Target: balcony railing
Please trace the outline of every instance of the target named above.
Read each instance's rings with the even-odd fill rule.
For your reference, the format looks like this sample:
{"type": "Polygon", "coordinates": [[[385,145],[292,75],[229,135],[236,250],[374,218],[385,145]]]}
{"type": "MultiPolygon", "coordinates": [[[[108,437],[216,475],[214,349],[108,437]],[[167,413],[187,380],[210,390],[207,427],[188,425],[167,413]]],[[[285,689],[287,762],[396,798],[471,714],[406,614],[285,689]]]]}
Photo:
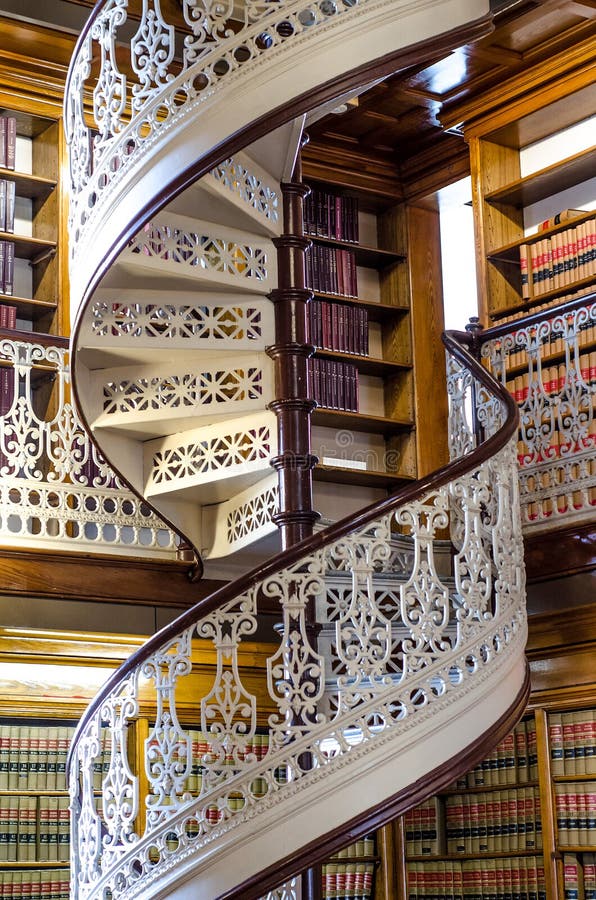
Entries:
{"type": "Polygon", "coordinates": [[[0,539],[3,546],[54,549],[174,558],[176,551],[176,537],[137,496],[124,487],[91,443],[70,400],[70,383],[68,342],[62,338],[4,332],[0,339],[0,539]]]}
{"type": "MultiPolygon", "coordinates": [[[[365,753],[369,773],[394,759],[397,773],[413,778],[403,756],[432,738],[435,755],[440,726],[462,732],[457,716],[471,715],[478,724],[484,691],[503,697],[512,671],[521,671],[525,641],[524,574],[516,473],[516,408],[503,389],[492,393],[490,378],[452,339],[448,373],[452,462],[441,471],[311,538],[203,601],[150,641],[113,676],[83,717],[72,745],[69,772],[73,816],[72,898],[86,900],[113,896],[142,897],[188,878],[193,866],[201,871],[220,862],[218,893],[235,874],[233,853],[246,853],[247,841],[270,841],[265,853],[288,853],[273,847],[282,822],[308,817],[310,836],[316,836],[318,801],[331,813],[323,784],[353,792],[353,766],[364,794],[362,760],[365,753]],[[267,661],[267,682],[260,694],[243,680],[238,660],[244,645],[255,632],[261,607],[279,601],[280,634],[267,661]],[[199,695],[191,687],[193,643],[211,641],[219,659],[206,690],[199,695]],[[445,577],[436,555],[449,530],[454,548],[453,571],[445,577]],[[141,718],[151,709],[148,731],[143,732],[141,718]],[[399,553],[393,552],[395,534],[402,535],[399,553]],[[483,445],[477,446],[478,423],[483,427],[483,445]],[[95,778],[103,748],[102,779],[95,778]]],[[[397,789],[382,779],[387,797],[397,789]]],[[[443,779],[454,777],[446,766],[443,779]]],[[[288,872],[275,868],[280,879],[288,872]]]]}
{"type": "Polygon", "coordinates": [[[559,527],[596,517],[596,295],[592,293],[579,299],[484,332],[482,336],[482,359],[491,371],[507,388],[520,407],[520,423],[517,451],[523,528],[526,533],[559,527]]]}

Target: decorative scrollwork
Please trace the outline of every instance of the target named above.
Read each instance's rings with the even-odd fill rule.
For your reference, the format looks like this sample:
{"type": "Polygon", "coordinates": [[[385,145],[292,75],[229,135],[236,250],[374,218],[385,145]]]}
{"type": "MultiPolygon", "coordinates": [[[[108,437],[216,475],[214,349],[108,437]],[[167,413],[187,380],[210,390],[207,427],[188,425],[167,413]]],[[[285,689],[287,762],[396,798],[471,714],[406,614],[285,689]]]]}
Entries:
{"type": "Polygon", "coordinates": [[[596,469],[592,462],[596,446],[596,382],[590,364],[590,354],[586,348],[586,335],[596,322],[596,304],[588,302],[583,306],[579,301],[570,309],[546,313],[543,320],[526,325],[522,322],[511,326],[511,332],[496,338],[488,337],[482,348],[482,355],[491,370],[513,394],[520,408],[520,426],[518,444],[519,479],[524,528],[542,527],[550,520],[574,519],[592,514],[596,499],[596,469]]]}
{"type": "Polygon", "coordinates": [[[159,555],[173,555],[176,547],[176,537],[138,498],[125,489],[90,440],[70,400],[70,376],[67,349],[5,338],[0,343],[0,355],[7,365],[3,369],[3,397],[0,411],[0,533],[4,543],[57,545],[106,550],[124,545],[132,552],[154,552],[159,555]],[[36,394],[39,384],[45,380],[52,382],[54,403],[41,415],[36,394]]]}

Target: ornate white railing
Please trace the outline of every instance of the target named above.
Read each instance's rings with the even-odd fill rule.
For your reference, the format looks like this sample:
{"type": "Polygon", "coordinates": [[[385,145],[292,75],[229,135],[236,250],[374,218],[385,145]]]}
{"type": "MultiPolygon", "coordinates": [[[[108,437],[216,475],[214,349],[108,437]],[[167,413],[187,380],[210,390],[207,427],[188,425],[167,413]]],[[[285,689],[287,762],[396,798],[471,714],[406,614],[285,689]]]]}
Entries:
{"type": "Polygon", "coordinates": [[[69,386],[69,354],[65,340],[20,336],[0,338],[0,542],[5,546],[65,549],[175,558],[176,536],[152,512],[149,507],[122,485],[91,443],[70,401],[69,386]]]}
{"type": "MultiPolygon", "coordinates": [[[[168,23],[157,0],[144,1],[136,33],[128,40],[128,0],[108,0],[95,14],[79,40],[69,72],[65,104],[65,123],[70,152],[71,195],[70,220],[73,253],[96,208],[100,206],[140,155],[148,152],[159,136],[213,98],[226,85],[248,77],[246,69],[255,69],[277,54],[283,44],[302,42],[307,35],[323,32],[340,19],[359,16],[363,7],[382,4],[377,0],[261,0],[245,0],[240,4],[230,0],[216,3],[182,0],[182,16],[168,23]],[[84,104],[87,92],[93,96],[93,126],[89,127],[84,104]],[[121,48],[125,45],[128,58],[123,62],[121,48]]],[[[260,184],[246,184],[255,204],[269,212],[271,196],[260,184]]],[[[221,164],[222,177],[228,177],[226,166],[221,164]]]]}
{"type": "Polygon", "coordinates": [[[520,406],[518,457],[523,528],[529,533],[539,529],[555,528],[596,516],[596,299],[593,295],[487,332],[483,336],[482,357],[492,372],[508,389],[520,406]]]}
{"type": "Polygon", "coordinates": [[[348,766],[362,766],[365,753],[389,753],[396,739],[414,745],[440,722],[451,725],[458,703],[467,709],[474,690],[503,682],[507,667],[522,659],[525,640],[524,575],[516,469],[516,428],[511,400],[497,387],[494,395],[484,370],[452,342],[448,377],[452,463],[430,478],[319,534],[202,602],[149,642],[114,675],[85,715],[72,744],[69,773],[73,823],[71,896],[76,900],[112,897],[147,897],[159,879],[187,877],[191,865],[214,859],[222,848],[238,848],[286,804],[295,818],[309,790],[341,775],[348,766]],[[242,680],[238,660],[243,644],[255,634],[260,610],[280,604],[279,642],[267,661],[267,682],[260,696],[242,680]],[[210,684],[200,697],[188,688],[194,642],[212,642],[218,659],[210,684]],[[434,551],[450,527],[454,546],[453,571],[445,575],[434,551]],[[144,740],[138,724],[149,709],[150,726],[144,740]],[[93,781],[104,745],[102,785],[93,781]],[[475,447],[481,428],[484,443],[475,447]]]}

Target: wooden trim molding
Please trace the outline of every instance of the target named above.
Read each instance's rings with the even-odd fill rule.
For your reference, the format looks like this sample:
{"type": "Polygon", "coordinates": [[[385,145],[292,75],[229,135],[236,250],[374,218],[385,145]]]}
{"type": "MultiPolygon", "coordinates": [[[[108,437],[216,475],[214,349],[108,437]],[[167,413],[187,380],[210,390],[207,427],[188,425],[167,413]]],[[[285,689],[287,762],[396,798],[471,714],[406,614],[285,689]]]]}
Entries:
{"type": "Polygon", "coordinates": [[[57,551],[39,551],[0,548],[0,596],[31,596],[43,598],[55,597],[60,599],[132,604],[186,609],[222,586],[225,582],[208,580],[193,584],[190,579],[192,564],[176,561],[160,561],[121,556],[77,554],[57,551]]]}
{"type": "Polygon", "coordinates": [[[566,528],[558,528],[548,532],[529,535],[524,538],[526,573],[529,582],[536,583],[558,577],[590,571],[596,569],[596,520],[583,524],[572,525],[566,528]]]}

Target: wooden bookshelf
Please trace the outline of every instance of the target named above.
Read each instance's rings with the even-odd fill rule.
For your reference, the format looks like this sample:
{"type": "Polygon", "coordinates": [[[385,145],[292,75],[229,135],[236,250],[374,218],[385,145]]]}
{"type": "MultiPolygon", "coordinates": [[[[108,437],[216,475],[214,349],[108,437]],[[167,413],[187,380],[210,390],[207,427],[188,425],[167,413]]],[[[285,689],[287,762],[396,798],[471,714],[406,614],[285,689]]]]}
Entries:
{"type": "Polygon", "coordinates": [[[14,244],[15,264],[15,282],[13,295],[0,293],[0,304],[15,306],[22,328],[53,334],[68,333],[68,310],[62,302],[67,295],[67,279],[64,249],[66,230],[66,204],[61,185],[61,172],[64,166],[64,140],[59,110],[54,119],[33,112],[34,106],[27,97],[14,95],[1,109],[2,115],[17,118],[16,169],[0,168],[0,179],[15,184],[17,220],[13,231],[0,233],[0,240],[14,244]]]}
{"type": "Polygon", "coordinates": [[[596,282],[596,276],[583,277],[556,289],[534,295],[530,277],[529,300],[521,296],[520,247],[526,243],[530,248],[539,241],[553,237],[595,217],[596,211],[590,211],[537,233],[525,234],[524,209],[530,205],[553,198],[550,216],[554,217],[559,211],[556,196],[564,191],[577,186],[592,177],[596,163],[596,144],[566,156],[525,176],[521,174],[520,154],[530,144],[549,137],[596,112],[596,98],[584,88],[577,91],[578,103],[574,104],[575,93],[562,101],[559,88],[537,84],[527,99],[522,116],[517,104],[512,103],[463,128],[470,147],[470,153],[476,237],[478,287],[482,321],[488,324],[505,315],[530,309],[535,305],[550,301],[596,282]],[[569,118],[574,108],[576,119],[569,118]]]}

